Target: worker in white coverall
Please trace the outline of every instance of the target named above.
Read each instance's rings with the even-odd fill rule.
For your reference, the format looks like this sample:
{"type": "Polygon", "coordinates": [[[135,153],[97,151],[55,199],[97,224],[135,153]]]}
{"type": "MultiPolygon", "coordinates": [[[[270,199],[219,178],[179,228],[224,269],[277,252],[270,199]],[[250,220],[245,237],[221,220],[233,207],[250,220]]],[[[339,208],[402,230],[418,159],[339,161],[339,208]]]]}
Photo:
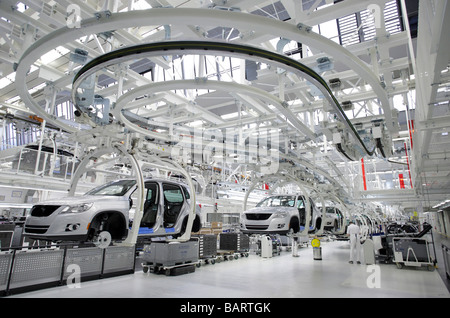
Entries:
{"type": "Polygon", "coordinates": [[[361,264],[360,259],[361,250],[360,237],[360,229],[358,225],[357,225],[352,221],[351,220],[347,229],[347,235],[349,236],[350,246],[350,259],[349,264],[353,264],[356,259],[357,263],[357,264],[361,264]]]}

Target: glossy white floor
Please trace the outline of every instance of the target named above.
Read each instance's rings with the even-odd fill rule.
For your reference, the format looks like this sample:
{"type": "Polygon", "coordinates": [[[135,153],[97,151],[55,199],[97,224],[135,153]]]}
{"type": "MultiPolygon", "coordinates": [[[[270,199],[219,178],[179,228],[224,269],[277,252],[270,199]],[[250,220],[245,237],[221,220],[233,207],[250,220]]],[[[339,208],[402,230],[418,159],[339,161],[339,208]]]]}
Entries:
{"type": "Polygon", "coordinates": [[[395,265],[379,264],[379,273],[365,265],[348,264],[349,243],[336,241],[322,243],[322,260],[314,260],[311,246],[299,248],[299,257],[293,257],[291,253],[285,251],[279,256],[271,258],[264,258],[254,255],[245,258],[202,266],[193,273],[177,276],[158,275],[137,270],[134,274],[81,283],[80,288],[70,288],[64,286],[10,296],[16,298],[42,297],[59,298],[113,298],[118,297],[133,298],[137,297],[148,298],[162,297],[167,298],[250,298],[259,297],[263,298],[338,297],[380,297],[393,298],[397,297],[408,298],[449,298],[450,294],[436,270],[431,272],[423,268],[408,268],[398,269],[395,265]]]}

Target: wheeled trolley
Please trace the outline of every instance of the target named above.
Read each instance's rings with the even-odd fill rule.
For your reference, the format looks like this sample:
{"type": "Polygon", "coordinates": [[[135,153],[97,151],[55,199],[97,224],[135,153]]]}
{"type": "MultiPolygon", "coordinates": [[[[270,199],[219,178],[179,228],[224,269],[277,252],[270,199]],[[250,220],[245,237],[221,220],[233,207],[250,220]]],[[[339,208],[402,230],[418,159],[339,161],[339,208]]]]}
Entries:
{"type": "Polygon", "coordinates": [[[245,234],[241,233],[221,233],[219,236],[219,250],[230,251],[234,251],[239,254],[243,254],[244,257],[248,252],[250,247],[250,243],[249,236],[245,234]]]}
{"type": "Polygon", "coordinates": [[[248,257],[250,244],[249,236],[245,234],[241,233],[220,233],[219,238],[219,248],[217,252],[218,257],[218,261],[238,259],[240,257],[248,257]]]}
{"type": "Polygon", "coordinates": [[[193,235],[193,238],[197,238],[199,243],[199,261],[198,266],[205,264],[210,264],[215,265],[217,258],[217,236],[213,234],[200,234],[198,235],[193,235]]]}
{"type": "Polygon", "coordinates": [[[399,269],[405,266],[412,266],[419,267],[426,266],[429,271],[433,271],[435,269],[436,259],[431,255],[430,248],[431,243],[425,238],[403,237],[392,237],[392,246],[394,257],[394,261],[399,269]]]}
{"type": "Polygon", "coordinates": [[[159,274],[163,273],[168,276],[174,276],[194,272],[199,262],[198,251],[198,239],[194,239],[186,242],[153,242],[150,244],[144,246],[143,262],[142,266],[144,273],[151,272],[159,274]]]}
{"type": "Polygon", "coordinates": [[[195,272],[195,267],[199,265],[197,261],[196,263],[182,264],[170,266],[163,266],[165,265],[160,266],[154,265],[156,266],[143,265],[143,272],[146,273],[149,271],[156,274],[164,274],[167,276],[176,276],[189,273],[195,272]]]}
{"type": "Polygon", "coordinates": [[[236,260],[240,257],[248,257],[250,253],[241,251],[242,252],[231,250],[218,250],[217,253],[217,260],[218,262],[230,260],[236,260]]]}

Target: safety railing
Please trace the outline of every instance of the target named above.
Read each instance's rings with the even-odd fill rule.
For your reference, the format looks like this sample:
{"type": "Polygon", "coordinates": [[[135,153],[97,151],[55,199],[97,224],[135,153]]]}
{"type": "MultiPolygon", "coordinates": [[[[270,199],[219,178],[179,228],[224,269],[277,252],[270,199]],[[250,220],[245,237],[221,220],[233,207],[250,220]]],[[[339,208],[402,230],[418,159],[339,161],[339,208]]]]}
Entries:
{"type": "Polygon", "coordinates": [[[17,173],[28,173],[43,176],[61,178],[65,180],[70,180],[80,161],[70,153],[66,151],[59,150],[55,150],[51,147],[42,146],[40,150],[37,145],[29,145],[24,147],[18,147],[13,151],[9,150],[9,153],[2,156],[0,156],[0,171],[5,171],[17,173]]]}
{"type": "Polygon", "coordinates": [[[96,247],[82,247],[70,244],[64,245],[45,245],[29,247],[14,247],[0,253],[0,296],[6,296],[16,293],[21,293],[50,287],[63,286],[81,288],[81,282],[109,277],[135,273],[135,259],[136,251],[135,246],[110,246],[104,249],[96,247]]]}

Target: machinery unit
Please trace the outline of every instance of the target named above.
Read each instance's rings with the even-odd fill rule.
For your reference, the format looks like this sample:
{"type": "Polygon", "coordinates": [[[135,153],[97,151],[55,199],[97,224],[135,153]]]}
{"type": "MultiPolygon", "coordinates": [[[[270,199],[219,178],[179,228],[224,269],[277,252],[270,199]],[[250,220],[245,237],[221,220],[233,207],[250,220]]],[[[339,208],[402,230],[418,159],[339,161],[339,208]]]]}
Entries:
{"type": "Polygon", "coordinates": [[[266,235],[267,236],[261,236],[260,240],[261,244],[261,257],[266,258],[271,258],[273,255],[273,251],[272,240],[270,236],[266,235]]]}
{"type": "Polygon", "coordinates": [[[366,239],[362,245],[363,254],[364,258],[364,263],[367,265],[371,264],[375,264],[375,248],[374,241],[370,239],[366,239]]]}
{"type": "Polygon", "coordinates": [[[373,240],[374,248],[377,259],[385,263],[396,263],[399,268],[403,268],[403,265],[412,266],[416,266],[429,265],[434,268],[432,265],[436,264],[436,262],[433,237],[431,233],[432,225],[425,224],[422,231],[419,232],[417,228],[408,225],[408,224],[400,226],[396,224],[390,224],[387,228],[387,235],[373,235],[373,240]]]}
{"type": "Polygon", "coordinates": [[[281,239],[276,235],[260,235],[259,237],[258,235],[257,245],[257,249],[256,254],[259,255],[264,258],[270,258],[277,255],[280,255],[281,251],[281,245],[282,247],[281,239]]]}
{"type": "Polygon", "coordinates": [[[176,242],[156,241],[144,246],[143,263],[143,270],[145,273],[149,271],[156,273],[165,273],[166,276],[173,276],[193,272],[195,271],[195,267],[199,260],[199,244],[197,239],[193,239],[185,242],[176,242]]]}
{"type": "Polygon", "coordinates": [[[431,245],[426,238],[400,237],[395,237],[392,241],[393,247],[394,261],[399,269],[405,266],[415,266],[417,267],[426,266],[428,270],[433,271],[435,268],[436,261],[431,254],[430,245],[431,245]]]}
{"type": "Polygon", "coordinates": [[[444,259],[445,272],[447,279],[450,279],[450,250],[446,245],[442,244],[443,259],[444,259]]]}

